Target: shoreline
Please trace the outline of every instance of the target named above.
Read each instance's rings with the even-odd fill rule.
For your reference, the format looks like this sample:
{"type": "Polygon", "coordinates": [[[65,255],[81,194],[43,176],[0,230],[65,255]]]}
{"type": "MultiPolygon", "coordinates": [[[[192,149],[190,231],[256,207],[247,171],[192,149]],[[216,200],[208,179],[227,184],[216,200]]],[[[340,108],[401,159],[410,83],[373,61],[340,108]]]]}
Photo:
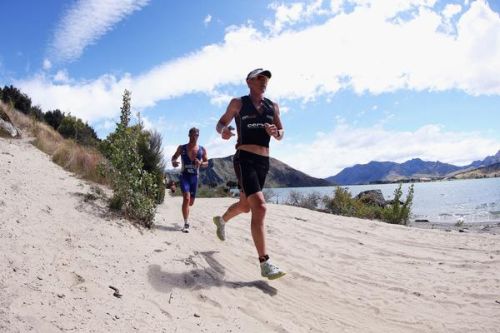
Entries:
{"type": "Polygon", "coordinates": [[[437,222],[427,221],[429,222],[417,222],[413,220],[407,225],[412,228],[425,229],[432,229],[441,230],[447,232],[455,231],[456,232],[462,232],[485,233],[495,235],[500,235],[500,221],[476,222],[468,223],[464,222],[463,224],[459,225],[455,223],[437,222]]]}

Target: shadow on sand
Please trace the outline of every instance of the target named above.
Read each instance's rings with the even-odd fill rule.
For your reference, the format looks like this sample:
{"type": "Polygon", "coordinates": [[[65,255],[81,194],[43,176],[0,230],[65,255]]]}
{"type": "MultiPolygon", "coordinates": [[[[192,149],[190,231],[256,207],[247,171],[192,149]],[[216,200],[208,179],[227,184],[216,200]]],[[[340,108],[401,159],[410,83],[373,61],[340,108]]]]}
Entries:
{"type": "Polygon", "coordinates": [[[170,226],[160,225],[156,225],[155,223],[154,228],[155,229],[163,231],[176,232],[180,232],[182,229],[181,225],[173,224],[170,226]]]}
{"type": "Polygon", "coordinates": [[[174,288],[179,288],[199,290],[200,289],[207,289],[213,287],[226,287],[236,289],[238,288],[249,287],[257,288],[267,295],[273,296],[277,295],[278,290],[270,285],[265,281],[259,280],[247,282],[231,281],[224,280],[225,273],[225,269],[218,261],[213,258],[214,250],[207,252],[198,252],[182,261],[187,265],[191,265],[195,268],[190,271],[182,273],[170,273],[162,270],[159,265],[150,265],[148,272],[148,280],[153,287],[158,291],[166,293],[170,292],[174,288]],[[198,268],[198,264],[193,259],[197,257],[201,255],[209,266],[204,268],[198,268]]]}

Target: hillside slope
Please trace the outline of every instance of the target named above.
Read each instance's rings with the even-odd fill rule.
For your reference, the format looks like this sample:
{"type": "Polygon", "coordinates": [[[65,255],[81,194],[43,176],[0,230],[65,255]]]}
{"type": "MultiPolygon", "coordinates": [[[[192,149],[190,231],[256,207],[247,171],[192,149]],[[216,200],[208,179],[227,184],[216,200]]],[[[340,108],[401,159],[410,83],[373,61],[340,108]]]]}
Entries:
{"type": "Polygon", "coordinates": [[[223,212],[235,199],[197,199],[191,214],[192,233],[180,233],[181,199],[169,197],[158,209],[155,229],[145,230],[108,212],[103,201],[91,195],[91,185],[75,177],[54,164],[26,140],[0,139],[0,297],[0,332],[17,332],[295,332],[494,332],[500,327],[498,285],[500,257],[499,236],[487,234],[466,234],[417,229],[330,215],[289,206],[269,205],[267,215],[268,247],[273,260],[289,272],[281,280],[269,281],[261,279],[249,228],[249,215],[239,216],[227,225],[227,242],[222,243],[215,236],[211,216],[223,212]],[[119,289],[119,299],[112,288],[119,289]]]}

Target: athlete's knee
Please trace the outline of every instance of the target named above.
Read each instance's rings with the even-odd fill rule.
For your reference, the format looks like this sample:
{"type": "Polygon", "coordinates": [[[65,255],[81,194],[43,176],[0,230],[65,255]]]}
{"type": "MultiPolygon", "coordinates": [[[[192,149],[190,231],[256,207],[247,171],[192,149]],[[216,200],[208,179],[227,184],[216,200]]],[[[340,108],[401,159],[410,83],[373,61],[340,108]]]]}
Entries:
{"type": "Polygon", "coordinates": [[[195,198],[193,197],[192,196],[189,202],[189,206],[193,206],[194,204],[195,198]]]}
{"type": "Polygon", "coordinates": [[[259,202],[253,206],[252,211],[253,213],[261,215],[265,215],[267,210],[267,206],[266,206],[265,202],[261,201],[263,202],[259,202]]]}

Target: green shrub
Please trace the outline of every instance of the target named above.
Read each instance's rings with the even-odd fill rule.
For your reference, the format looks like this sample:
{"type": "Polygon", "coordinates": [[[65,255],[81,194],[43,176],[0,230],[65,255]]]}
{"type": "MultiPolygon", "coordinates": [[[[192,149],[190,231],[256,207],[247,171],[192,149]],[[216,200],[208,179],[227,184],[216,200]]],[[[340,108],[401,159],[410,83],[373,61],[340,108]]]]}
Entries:
{"type": "Polygon", "coordinates": [[[296,191],[291,191],[285,203],[286,204],[290,205],[309,209],[313,210],[318,209],[322,200],[321,195],[317,192],[313,192],[306,195],[300,193],[296,191]]]}
{"type": "Polygon", "coordinates": [[[46,112],[44,115],[44,121],[56,130],[57,130],[65,116],[65,114],[58,109],[55,110],[46,112]]]}
{"type": "Polygon", "coordinates": [[[345,188],[340,187],[336,187],[333,199],[327,197],[324,201],[325,207],[332,213],[338,215],[349,216],[353,216],[356,210],[355,205],[356,200],[352,198],[351,193],[345,188]]]}
{"type": "Polygon", "coordinates": [[[114,134],[114,140],[108,145],[111,166],[110,170],[111,174],[111,183],[113,190],[113,197],[111,201],[111,206],[116,209],[123,209],[127,217],[141,222],[148,228],[152,226],[156,209],[156,202],[158,194],[158,188],[155,182],[154,175],[144,170],[142,159],[138,152],[138,148],[140,132],[135,128],[129,127],[130,115],[130,92],[125,90],[123,98],[120,121],[114,134]]]}
{"type": "Polygon", "coordinates": [[[85,123],[80,119],[70,115],[68,115],[63,117],[61,122],[57,129],[57,130],[63,137],[75,140],[78,143],[87,146],[97,146],[98,138],[93,128],[86,123],[85,123]]]}
{"type": "MultiPolygon", "coordinates": [[[[367,219],[375,219],[394,224],[398,224],[407,225],[411,214],[411,206],[413,201],[414,189],[413,185],[410,186],[406,200],[401,203],[402,193],[402,185],[400,184],[394,193],[394,199],[382,207],[365,203],[360,200],[353,198],[351,194],[346,188],[336,187],[333,198],[325,195],[322,200],[323,205],[326,211],[338,215],[362,218],[367,219]]],[[[304,196],[292,191],[288,200],[288,204],[313,209],[317,209],[318,200],[316,195],[304,196]]]]}
{"type": "Polygon", "coordinates": [[[162,149],[162,139],[161,134],[156,131],[143,131],[141,123],[137,129],[139,133],[138,150],[140,156],[141,156],[143,164],[143,170],[144,170],[154,175],[156,185],[159,190],[157,194],[156,201],[157,204],[161,204],[164,200],[165,190],[164,178],[166,166],[163,158],[162,149]]]}
{"type": "Polygon", "coordinates": [[[410,186],[406,200],[401,205],[402,189],[401,183],[395,190],[394,194],[394,198],[391,204],[387,205],[383,210],[382,215],[382,219],[387,222],[393,224],[400,224],[407,225],[410,217],[411,211],[411,206],[413,201],[414,191],[414,186],[413,184],[410,186]]]}

